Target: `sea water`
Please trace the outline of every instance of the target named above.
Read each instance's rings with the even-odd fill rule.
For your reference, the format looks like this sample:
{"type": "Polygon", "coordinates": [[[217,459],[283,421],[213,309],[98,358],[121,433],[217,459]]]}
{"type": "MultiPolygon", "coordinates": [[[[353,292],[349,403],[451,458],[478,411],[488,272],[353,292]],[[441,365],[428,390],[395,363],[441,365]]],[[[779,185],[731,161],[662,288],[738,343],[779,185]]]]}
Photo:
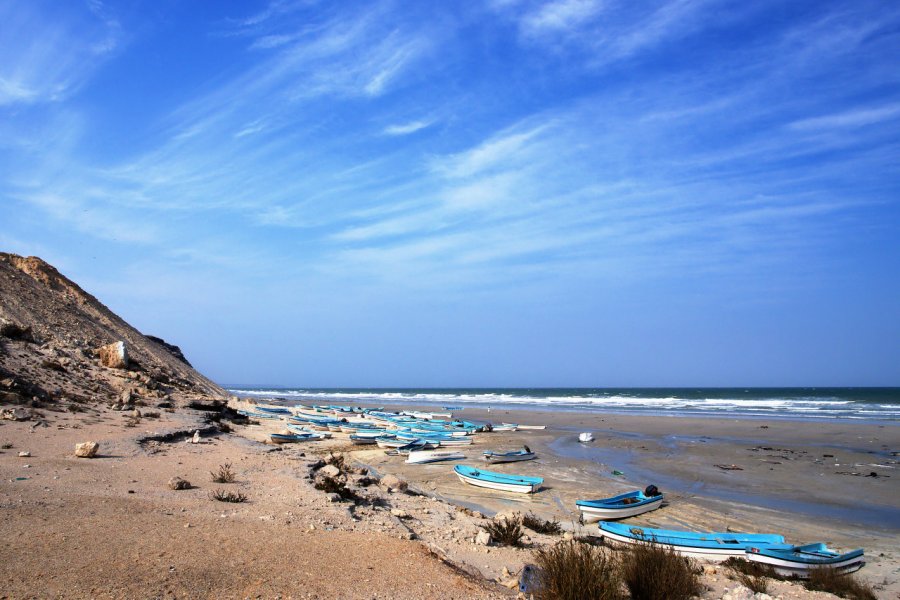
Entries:
{"type": "Polygon", "coordinates": [[[426,405],[438,407],[459,407],[537,409],[665,414],[699,416],[734,416],[754,418],[849,419],[857,421],[900,422],[900,388],[540,388],[314,388],[232,385],[227,388],[235,394],[291,403],[315,404],[352,403],[371,405],[426,405]]]}

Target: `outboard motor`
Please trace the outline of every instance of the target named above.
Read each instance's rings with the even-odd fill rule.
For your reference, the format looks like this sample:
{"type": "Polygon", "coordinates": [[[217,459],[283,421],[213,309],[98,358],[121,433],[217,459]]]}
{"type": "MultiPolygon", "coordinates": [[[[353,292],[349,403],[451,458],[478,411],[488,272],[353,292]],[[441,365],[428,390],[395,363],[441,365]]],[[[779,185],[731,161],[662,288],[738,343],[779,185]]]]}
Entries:
{"type": "Polygon", "coordinates": [[[650,484],[652,485],[647,486],[643,494],[648,497],[654,497],[660,495],[660,493],[656,485],[650,484]]]}

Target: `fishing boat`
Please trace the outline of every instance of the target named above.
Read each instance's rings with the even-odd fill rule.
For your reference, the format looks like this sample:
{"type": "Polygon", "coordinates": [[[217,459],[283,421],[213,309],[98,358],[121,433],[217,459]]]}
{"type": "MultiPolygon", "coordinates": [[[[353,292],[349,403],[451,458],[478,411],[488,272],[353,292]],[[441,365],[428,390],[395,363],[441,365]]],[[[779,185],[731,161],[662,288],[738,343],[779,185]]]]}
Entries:
{"type": "Polygon", "coordinates": [[[256,410],[266,413],[280,415],[292,415],[291,410],[285,407],[271,406],[256,405],[256,410]]]}
{"type": "Polygon", "coordinates": [[[543,482],[543,478],[506,474],[482,470],[467,465],[458,465],[453,468],[460,480],[470,485],[503,491],[522,493],[533,493],[537,491],[543,482]]]}
{"type": "Polygon", "coordinates": [[[585,433],[580,433],[578,437],[579,442],[586,443],[592,442],[594,441],[594,437],[592,433],[588,432],[583,432],[585,433]]]}
{"type": "Polygon", "coordinates": [[[841,554],[830,549],[823,543],[815,543],[801,546],[792,546],[788,548],[757,546],[751,546],[747,548],[745,558],[750,561],[760,563],[771,566],[780,576],[808,578],[811,571],[818,568],[832,568],[844,573],[856,571],[865,565],[863,548],[841,554]]]}
{"type": "Polygon", "coordinates": [[[764,547],[786,549],[792,548],[780,534],[754,534],[727,532],[710,532],[700,533],[684,531],[656,529],[647,527],[638,527],[633,525],[599,521],[599,536],[617,542],[628,544],[635,544],[651,542],[667,547],[685,556],[715,561],[722,561],[731,557],[744,558],[746,549],[751,546],[759,548],[764,547]]]}
{"type": "Polygon", "coordinates": [[[325,439],[331,437],[331,433],[327,431],[313,431],[300,426],[289,424],[285,427],[292,433],[302,435],[309,435],[316,439],[325,439]]]}
{"type": "Polygon", "coordinates": [[[406,463],[413,464],[421,464],[466,458],[464,454],[458,451],[434,450],[418,450],[409,452],[406,463]]]}
{"type": "Polygon", "coordinates": [[[591,500],[577,500],[576,505],[581,512],[581,519],[583,523],[591,523],[603,520],[614,520],[637,515],[657,509],[661,506],[664,496],[656,487],[651,485],[643,492],[638,490],[603,499],[591,500]]]}
{"type": "Polygon", "coordinates": [[[377,437],[373,437],[365,436],[357,434],[350,434],[349,437],[350,441],[355,445],[375,445],[377,442],[377,437]]]}
{"type": "Polygon", "coordinates": [[[526,430],[542,430],[546,429],[546,425],[525,425],[519,424],[517,429],[526,430]]]}
{"type": "Polygon", "coordinates": [[[500,453],[489,451],[483,452],[483,460],[488,463],[494,464],[499,463],[515,462],[531,460],[536,458],[536,454],[529,449],[528,446],[524,446],[523,449],[515,451],[500,453]]]}
{"type": "Polygon", "coordinates": [[[273,433],[270,436],[271,441],[276,444],[293,443],[305,441],[309,441],[315,439],[319,439],[319,437],[311,433],[302,434],[296,433],[287,434],[273,433]]]}
{"type": "Polygon", "coordinates": [[[470,445],[474,442],[471,437],[449,437],[447,438],[441,438],[437,440],[434,440],[430,438],[424,438],[428,441],[435,441],[442,447],[454,447],[470,445]]]}
{"type": "Polygon", "coordinates": [[[496,432],[505,432],[516,431],[518,427],[518,424],[504,423],[497,425],[491,424],[491,431],[496,432]]]}
{"type": "MultiPolygon", "coordinates": [[[[414,451],[428,449],[429,447],[428,442],[422,439],[418,439],[409,442],[402,446],[396,448],[396,452],[401,455],[408,455],[409,453],[414,451]]],[[[430,448],[435,448],[436,446],[431,445],[430,448]]]]}

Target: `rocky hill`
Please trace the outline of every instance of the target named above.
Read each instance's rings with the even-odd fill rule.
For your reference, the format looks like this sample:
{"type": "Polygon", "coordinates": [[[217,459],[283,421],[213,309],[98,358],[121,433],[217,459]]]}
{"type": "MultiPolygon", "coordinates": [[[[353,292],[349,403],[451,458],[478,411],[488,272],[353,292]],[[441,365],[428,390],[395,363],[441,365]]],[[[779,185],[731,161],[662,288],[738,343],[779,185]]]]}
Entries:
{"type": "Polygon", "coordinates": [[[178,347],[159,338],[142,334],[50,265],[39,258],[0,253],[0,404],[20,404],[105,402],[117,404],[178,402],[189,396],[226,397],[225,391],[192,368],[178,347]]]}

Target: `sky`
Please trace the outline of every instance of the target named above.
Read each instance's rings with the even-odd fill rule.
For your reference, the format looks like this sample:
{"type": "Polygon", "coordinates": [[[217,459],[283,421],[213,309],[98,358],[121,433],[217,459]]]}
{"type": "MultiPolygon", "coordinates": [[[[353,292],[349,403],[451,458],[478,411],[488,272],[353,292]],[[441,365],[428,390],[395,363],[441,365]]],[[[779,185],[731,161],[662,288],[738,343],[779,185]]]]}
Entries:
{"type": "Polygon", "coordinates": [[[0,251],[41,256],[140,330],[179,345],[197,368],[222,384],[322,387],[412,387],[900,385],[900,4],[885,1],[569,0],[179,2],[75,0],[68,2],[0,0],[0,251]]]}

